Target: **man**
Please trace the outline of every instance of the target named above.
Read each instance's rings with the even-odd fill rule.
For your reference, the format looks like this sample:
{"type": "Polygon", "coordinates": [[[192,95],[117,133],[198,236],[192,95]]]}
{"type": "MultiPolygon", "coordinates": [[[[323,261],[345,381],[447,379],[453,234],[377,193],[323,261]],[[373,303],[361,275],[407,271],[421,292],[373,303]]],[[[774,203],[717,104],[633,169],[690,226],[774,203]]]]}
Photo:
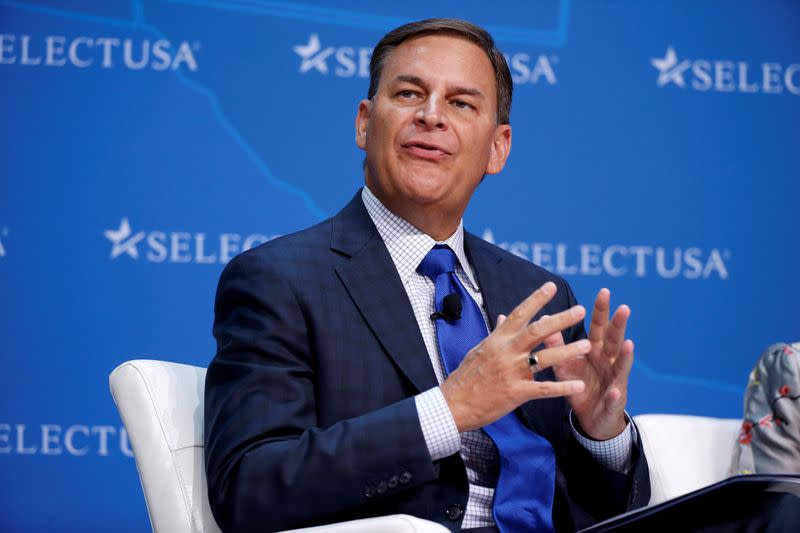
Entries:
{"type": "Polygon", "coordinates": [[[275,530],[404,512],[441,523],[450,529],[574,530],[649,501],[648,470],[637,435],[623,412],[634,346],[623,337],[630,310],[622,305],[609,320],[609,292],[603,289],[596,299],[588,342],[582,324],[585,313],[564,281],[463,231],[461,218],[483,175],[501,172],[511,148],[511,79],[507,64],[485,31],[461,20],[433,19],[403,26],[384,36],[372,55],[369,99],[359,103],[355,141],[365,152],[365,187],[339,214],[308,230],[273,241],[236,257],[226,268],[219,282],[214,330],[219,349],[207,372],[205,413],[207,478],[213,514],[224,530],[275,530]]]}

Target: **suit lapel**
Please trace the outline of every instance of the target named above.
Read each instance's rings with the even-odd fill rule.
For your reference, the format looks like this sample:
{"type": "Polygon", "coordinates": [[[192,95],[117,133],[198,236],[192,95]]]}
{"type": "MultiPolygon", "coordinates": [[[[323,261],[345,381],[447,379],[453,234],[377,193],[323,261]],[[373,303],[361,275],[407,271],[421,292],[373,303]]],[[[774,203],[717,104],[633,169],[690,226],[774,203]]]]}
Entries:
{"type": "Polygon", "coordinates": [[[505,253],[495,246],[470,233],[465,233],[465,251],[473,267],[481,289],[490,323],[493,330],[498,314],[508,314],[526,298],[530,295],[530,291],[539,287],[529,285],[533,280],[529,272],[503,257],[505,253]]]}
{"type": "Polygon", "coordinates": [[[477,278],[478,285],[480,286],[490,325],[490,331],[495,328],[498,314],[507,314],[520,302],[513,302],[515,294],[509,294],[508,290],[501,286],[501,280],[510,273],[503,272],[502,257],[493,247],[473,234],[465,232],[465,251],[477,278]]]}
{"type": "Polygon", "coordinates": [[[438,385],[408,297],[387,249],[365,209],[360,193],[333,219],[331,249],[345,256],[345,260],[335,268],[339,277],[370,328],[399,369],[420,392],[438,385]]]}

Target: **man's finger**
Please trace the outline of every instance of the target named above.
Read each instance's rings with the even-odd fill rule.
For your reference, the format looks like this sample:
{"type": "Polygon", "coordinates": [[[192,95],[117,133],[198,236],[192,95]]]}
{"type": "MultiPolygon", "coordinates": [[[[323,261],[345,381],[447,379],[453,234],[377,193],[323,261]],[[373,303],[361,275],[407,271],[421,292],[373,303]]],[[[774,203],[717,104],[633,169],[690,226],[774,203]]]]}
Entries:
{"type": "Polygon", "coordinates": [[[497,330],[505,330],[516,331],[526,326],[530,321],[553,297],[556,293],[556,285],[552,282],[547,282],[531,294],[510,313],[502,325],[498,325],[497,330]]]}
{"type": "Polygon", "coordinates": [[[507,319],[506,315],[500,314],[497,318],[495,329],[499,328],[503,322],[507,319]]]}
{"type": "MultiPolygon", "coordinates": [[[[563,336],[560,331],[551,335],[544,339],[543,343],[545,347],[550,348],[559,346],[564,345],[563,336]]],[[[539,318],[547,318],[551,315],[543,315],[539,318]]]]}
{"type": "Polygon", "coordinates": [[[549,337],[581,321],[585,316],[585,310],[582,306],[578,305],[571,308],[551,316],[543,317],[536,321],[529,324],[515,335],[512,341],[511,348],[515,352],[520,351],[525,352],[529,351],[549,337]]]}
{"type": "Polygon", "coordinates": [[[561,364],[583,356],[591,350],[591,343],[585,339],[565,345],[562,342],[561,346],[544,349],[534,353],[538,361],[539,369],[543,369],[561,364]]]}
{"type": "Polygon", "coordinates": [[[599,292],[595,300],[589,332],[589,338],[591,342],[596,343],[603,341],[605,336],[608,325],[610,304],[610,291],[604,287],[599,292]]]}
{"type": "Polygon", "coordinates": [[[613,369],[614,383],[623,384],[627,388],[627,382],[632,366],[634,358],[634,343],[630,340],[626,340],[623,344],[621,352],[614,363],[613,369]]]}
{"type": "Polygon", "coordinates": [[[626,325],[631,312],[627,305],[621,305],[614,314],[609,324],[603,344],[603,351],[606,358],[613,363],[620,354],[625,335],[626,325]]]}
{"type": "Polygon", "coordinates": [[[524,384],[528,400],[567,396],[583,392],[585,388],[585,383],[581,380],[570,380],[568,381],[540,381],[542,382],[533,381],[524,384]]]}
{"type": "Polygon", "coordinates": [[[550,348],[561,346],[563,346],[564,342],[562,333],[560,331],[555,333],[544,339],[543,343],[545,347],[550,348]]]}
{"type": "Polygon", "coordinates": [[[545,347],[550,348],[556,347],[564,345],[563,334],[560,331],[555,333],[544,339],[543,343],[545,347]]]}

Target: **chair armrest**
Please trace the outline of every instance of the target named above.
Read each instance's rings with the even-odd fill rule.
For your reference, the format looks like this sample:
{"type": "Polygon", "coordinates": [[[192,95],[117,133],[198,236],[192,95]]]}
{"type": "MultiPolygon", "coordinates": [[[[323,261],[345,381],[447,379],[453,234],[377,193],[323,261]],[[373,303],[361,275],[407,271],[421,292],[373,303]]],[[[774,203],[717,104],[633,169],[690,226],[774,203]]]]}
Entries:
{"type": "Polygon", "coordinates": [[[378,531],[385,533],[446,533],[450,531],[440,524],[408,515],[399,514],[380,517],[363,519],[315,527],[291,530],[291,533],[372,533],[378,531]]]}

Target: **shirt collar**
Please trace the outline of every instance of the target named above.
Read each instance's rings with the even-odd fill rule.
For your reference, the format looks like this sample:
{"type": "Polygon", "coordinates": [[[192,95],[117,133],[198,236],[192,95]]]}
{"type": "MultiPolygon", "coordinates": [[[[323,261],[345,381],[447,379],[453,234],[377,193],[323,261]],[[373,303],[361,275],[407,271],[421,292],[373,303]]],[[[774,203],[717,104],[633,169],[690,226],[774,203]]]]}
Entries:
{"type": "Polygon", "coordinates": [[[463,220],[459,221],[459,225],[453,234],[444,241],[437,241],[405,220],[388,210],[366,185],[362,190],[362,200],[369,215],[376,227],[387,248],[401,279],[405,283],[410,275],[416,272],[418,266],[435,244],[445,244],[453,250],[468,281],[476,291],[478,287],[471,266],[467,260],[464,249],[464,239],[463,220]]]}

